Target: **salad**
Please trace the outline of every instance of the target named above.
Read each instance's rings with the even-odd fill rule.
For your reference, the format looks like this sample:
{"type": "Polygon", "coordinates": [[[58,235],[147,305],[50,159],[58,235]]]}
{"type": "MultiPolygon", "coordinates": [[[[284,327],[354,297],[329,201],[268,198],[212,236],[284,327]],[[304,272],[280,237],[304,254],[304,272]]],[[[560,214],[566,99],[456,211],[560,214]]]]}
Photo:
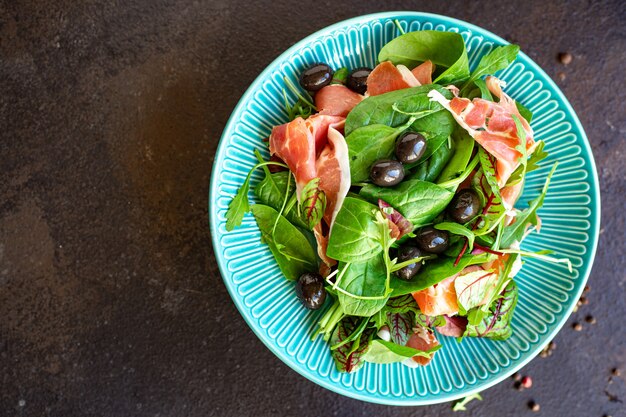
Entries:
{"type": "Polygon", "coordinates": [[[565,264],[571,270],[570,260],[552,258],[549,251],[529,252],[520,249],[520,243],[533,231],[539,232],[541,223],[538,215],[557,164],[546,170],[545,183],[539,195],[523,209],[514,208],[529,172],[539,169],[546,155],[543,142],[534,136],[530,123],[533,113],[505,93],[505,83],[491,75],[508,67],[518,57],[518,45],[495,46],[471,72],[464,40],[457,32],[421,31],[402,34],[381,48],[375,68],[333,68],[321,62],[302,69],[298,86],[285,77],[285,123],[274,127],[263,152],[255,151],[258,161],[230,203],[226,215],[226,230],[232,230],[241,224],[245,214],[251,211],[261,232],[261,241],[268,246],[285,278],[294,281],[295,293],[307,309],[326,308],[313,337],[324,337],[339,371],[355,372],[365,363],[402,363],[408,366],[427,365],[441,346],[437,335],[456,337],[459,342],[467,336],[504,340],[512,335],[511,321],[519,294],[514,279],[527,256],[565,264]],[[254,186],[255,205],[248,201],[252,172],[262,168],[265,177],[254,186]]]}

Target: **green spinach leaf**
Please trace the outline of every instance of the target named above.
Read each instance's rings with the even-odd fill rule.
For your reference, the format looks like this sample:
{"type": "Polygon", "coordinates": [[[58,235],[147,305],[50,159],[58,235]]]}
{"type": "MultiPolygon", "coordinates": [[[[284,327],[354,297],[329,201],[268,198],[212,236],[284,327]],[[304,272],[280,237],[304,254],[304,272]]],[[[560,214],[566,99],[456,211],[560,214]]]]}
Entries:
{"type": "Polygon", "coordinates": [[[369,178],[370,168],[377,160],[390,158],[393,155],[395,147],[395,139],[404,129],[391,127],[381,124],[373,124],[360,127],[355,130],[345,138],[348,146],[349,154],[351,181],[353,183],[365,181],[369,178]]]}
{"type": "Polygon", "coordinates": [[[469,65],[465,42],[459,33],[429,30],[423,30],[404,34],[387,43],[381,50],[378,56],[379,62],[390,61],[396,65],[404,65],[412,69],[423,61],[430,60],[439,68],[448,68],[435,78],[434,82],[443,85],[461,83],[469,78],[469,65]]]}
{"type": "Polygon", "coordinates": [[[269,206],[255,204],[250,208],[256,220],[262,235],[262,239],[269,247],[281,271],[286,278],[290,280],[296,280],[304,273],[317,270],[317,259],[316,252],[307,239],[298,228],[294,226],[282,216],[279,216],[278,212],[269,206]]]}
{"type": "MultiPolygon", "coordinates": [[[[273,174],[265,167],[265,177],[262,181],[258,183],[254,190],[257,197],[261,204],[269,206],[278,211],[282,206],[284,197],[286,194],[295,196],[295,181],[289,181],[290,171],[280,171],[273,174]],[[289,184],[289,190],[287,190],[287,184],[289,184]]],[[[303,228],[307,227],[306,223],[299,216],[297,210],[293,209],[294,204],[290,207],[289,203],[283,214],[290,223],[303,228]]]]}
{"type": "Polygon", "coordinates": [[[381,187],[370,184],[364,186],[359,193],[369,201],[376,202],[381,199],[391,205],[416,227],[424,225],[430,222],[445,209],[454,195],[452,192],[435,184],[418,180],[410,180],[401,182],[398,186],[392,187],[381,187]]]}
{"type": "Polygon", "coordinates": [[[378,207],[360,199],[348,196],[345,200],[335,219],[330,235],[326,254],[331,258],[344,262],[364,262],[382,251],[380,231],[376,223],[376,214],[379,210],[378,207]]]}
{"type": "Polygon", "coordinates": [[[389,295],[385,295],[386,291],[386,265],[384,259],[384,254],[380,253],[366,262],[340,264],[337,279],[337,288],[344,291],[338,291],[338,298],[341,304],[343,311],[346,315],[369,317],[373,315],[384,307],[389,295]]]}
{"type": "Polygon", "coordinates": [[[420,132],[429,132],[434,135],[444,135],[449,136],[455,124],[454,117],[438,103],[430,100],[428,93],[434,88],[448,99],[452,99],[452,93],[439,85],[426,85],[393,91],[383,94],[369,97],[360,102],[348,115],[346,119],[345,132],[347,136],[362,126],[377,124],[381,124],[393,127],[398,127],[407,123],[414,114],[422,113],[424,116],[416,119],[410,129],[420,132]],[[399,111],[394,110],[394,105],[399,111]]]}
{"type": "Polygon", "coordinates": [[[438,149],[434,151],[430,157],[423,162],[419,163],[414,172],[408,176],[408,179],[416,179],[429,182],[434,182],[451,158],[454,152],[452,148],[448,147],[446,143],[438,147],[438,149]]]}
{"type": "Polygon", "coordinates": [[[452,141],[454,152],[450,160],[437,178],[436,183],[442,183],[452,180],[460,176],[465,170],[471,159],[474,147],[475,141],[464,129],[457,127],[454,131],[452,137],[452,141]]]}

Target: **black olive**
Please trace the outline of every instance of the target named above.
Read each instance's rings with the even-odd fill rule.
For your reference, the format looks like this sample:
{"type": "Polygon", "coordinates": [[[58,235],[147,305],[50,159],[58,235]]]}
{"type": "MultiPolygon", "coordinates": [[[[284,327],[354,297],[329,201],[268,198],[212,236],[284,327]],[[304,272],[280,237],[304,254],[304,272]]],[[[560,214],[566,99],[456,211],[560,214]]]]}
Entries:
{"type": "Polygon", "coordinates": [[[367,87],[367,79],[372,70],[372,69],[365,67],[361,67],[352,71],[348,77],[347,82],[347,87],[356,92],[360,94],[365,94],[367,87]]]}
{"type": "Polygon", "coordinates": [[[448,206],[446,211],[449,217],[454,221],[458,223],[464,224],[471,220],[479,214],[480,208],[480,198],[474,190],[470,189],[463,189],[455,195],[451,202],[448,206]]]}
{"type": "Polygon", "coordinates": [[[370,170],[370,176],[375,185],[383,187],[393,186],[396,185],[402,181],[404,177],[404,168],[400,162],[393,160],[380,160],[373,164],[370,170]]]}
{"type": "MultiPolygon", "coordinates": [[[[400,263],[407,261],[411,259],[417,258],[422,256],[422,252],[416,247],[412,246],[402,246],[398,251],[397,258],[397,262],[400,263]]],[[[405,280],[409,280],[415,276],[422,266],[422,262],[416,262],[418,263],[413,263],[402,268],[395,272],[398,277],[405,280]]]]}
{"type": "Polygon", "coordinates": [[[314,92],[319,90],[325,86],[331,83],[333,76],[333,71],[327,64],[319,63],[313,65],[305,70],[300,75],[299,82],[302,87],[308,91],[314,92]]]}
{"type": "Polygon", "coordinates": [[[438,230],[431,226],[426,226],[418,231],[416,235],[416,242],[419,248],[425,252],[437,254],[444,252],[449,247],[449,236],[448,231],[438,230]]]}
{"type": "Polygon", "coordinates": [[[324,280],[321,275],[314,273],[306,273],[301,275],[295,285],[296,295],[307,309],[316,310],[320,308],[323,305],[326,298],[326,291],[324,287],[324,280]]]}
{"type": "Polygon", "coordinates": [[[396,144],[395,151],[395,155],[400,162],[408,164],[416,162],[420,159],[425,152],[427,147],[427,143],[425,137],[419,133],[415,132],[406,132],[400,136],[396,144]]]}

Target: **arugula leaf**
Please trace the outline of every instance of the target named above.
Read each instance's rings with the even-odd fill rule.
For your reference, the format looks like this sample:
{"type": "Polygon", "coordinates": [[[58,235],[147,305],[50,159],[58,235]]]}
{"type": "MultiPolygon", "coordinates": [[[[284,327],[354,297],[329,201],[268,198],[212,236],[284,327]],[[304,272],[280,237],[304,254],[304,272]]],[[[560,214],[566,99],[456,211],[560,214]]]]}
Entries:
{"type": "Polygon", "coordinates": [[[453,197],[454,193],[435,184],[418,180],[410,180],[401,182],[398,186],[392,187],[381,187],[371,184],[364,186],[360,191],[360,195],[372,202],[377,202],[380,198],[391,205],[416,227],[427,224],[431,221],[445,209],[453,197]]]}
{"type": "Polygon", "coordinates": [[[434,225],[435,229],[448,231],[454,234],[463,236],[467,238],[469,246],[469,250],[470,252],[473,248],[475,236],[474,232],[470,230],[466,227],[460,224],[452,222],[443,222],[434,225]]]}
{"type": "Polygon", "coordinates": [[[511,186],[516,184],[523,180],[526,174],[540,168],[539,163],[547,157],[548,153],[544,151],[545,142],[540,140],[536,142],[535,148],[533,152],[528,159],[527,165],[525,166],[521,164],[519,165],[509,178],[506,185],[511,186]]]}
{"type": "MultiPolygon", "coordinates": [[[[364,363],[364,357],[369,350],[373,333],[373,329],[368,329],[352,342],[344,344],[337,349],[330,351],[338,371],[347,373],[354,372],[361,368],[364,363]]],[[[334,330],[330,339],[330,345],[337,345],[354,333],[357,327],[361,322],[359,318],[353,317],[346,317],[341,320],[334,330]]]]}
{"type": "Polygon", "coordinates": [[[459,33],[429,30],[423,30],[404,34],[387,43],[380,51],[378,57],[378,62],[389,61],[396,65],[403,65],[412,68],[429,59],[439,68],[447,68],[433,82],[443,85],[459,83],[469,78],[469,69],[468,58],[464,40],[459,33]]]}
{"type": "Polygon", "coordinates": [[[340,302],[344,313],[353,316],[361,316],[368,317],[373,315],[384,307],[389,296],[386,292],[386,281],[387,277],[384,256],[380,253],[366,262],[356,263],[341,263],[339,266],[339,273],[337,277],[336,286],[338,293],[338,298],[340,302]]]}
{"type": "Polygon", "coordinates": [[[473,313],[481,310],[478,308],[471,310],[468,316],[469,321],[464,336],[471,337],[483,337],[500,341],[508,339],[512,335],[512,330],[510,325],[518,297],[518,291],[514,281],[510,280],[508,284],[490,306],[487,315],[482,316],[478,322],[472,319],[473,313]]]}
{"type": "Polygon", "coordinates": [[[373,340],[369,349],[364,359],[368,362],[380,364],[386,364],[400,362],[415,356],[429,357],[443,346],[442,345],[438,345],[426,351],[418,350],[407,346],[403,346],[390,342],[379,339],[373,340]]]}
{"type": "MultiPolygon", "coordinates": [[[[269,206],[278,211],[282,207],[284,195],[287,194],[295,196],[295,181],[289,181],[289,177],[292,172],[286,171],[272,173],[264,166],[265,174],[265,178],[256,185],[254,192],[261,204],[269,206]],[[288,183],[289,187],[287,188],[288,183]]],[[[297,210],[291,208],[289,202],[283,214],[291,224],[301,227],[306,228],[307,226],[298,214],[297,210]]]]}
{"type": "Polygon", "coordinates": [[[415,120],[410,129],[421,133],[428,132],[433,136],[438,135],[449,137],[456,124],[452,115],[438,103],[430,100],[428,93],[434,88],[448,99],[452,99],[452,92],[438,85],[433,84],[398,90],[374,96],[367,97],[351,110],[346,119],[345,130],[346,137],[362,126],[377,124],[381,124],[393,127],[398,127],[405,124],[412,118],[412,114],[428,111],[428,115],[415,120]],[[394,104],[397,109],[402,112],[394,110],[394,104]]]}
{"type": "Polygon", "coordinates": [[[360,199],[349,196],[345,200],[335,219],[330,235],[327,250],[327,254],[330,258],[345,262],[364,262],[382,251],[380,231],[376,223],[376,215],[379,211],[378,207],[360,199]]]}
{"type": "Polygon", "coordinates": [[[456,402],[453,406],[452,410],[456,412],[457,411],[465,411],[467,410],[465,406],[470,402],[473,400],[477,400],[482,401],[483,399],[480,394],[481,393],[474,393],[456,402]]]}
{"type": "Polygon", "coordinates": [[[245,213],[250,212],[250,207],[248,198],[251,176],[255,169],[269,165],[276,165],[288,168],[287,165],[277,162],[269,161],[271,162],[261,162],[252,167],[247,176],[244,182],[233,199],[229,204],[228,208],[225,215],[226,221],[225,227],[227,231],[231,231],[236,227],[241,225],[245,213]]]}
{"type": "Polygon", "coordinates": [[[497,47],[489,53],[481,58],[475,70],[471,74],[468,81],[465,84],[463,89],[467,89],[471,83],[486,75],[494,74],[498,71],[507,68],[516,58],[520,49],[518,45],[509,44],[507,45],[497,47]]]}
{"type": "Polygon", "coordinates": [[[465,170],[472,157],[475,141],[463,128],[456,127],[451,137],[454,151],[453,156],[439,175],[436,182],[441,183],[458,178],[465,170]]]}
{"type": "Polygon", "coordinates": [[[556,162],[547,177],[540,195],[530,202],[528,208],[522,211],[517,211],[515,222],[505,227],[502,234],[501,247],[508,248],[516,241],[521,242],[523,239],[528,225],[530,224],[536,226],[538,223],[538,217],[537,212],[542,206],[547,193],[550,181],[557,167],[558,162],[556,162]]]}
{"type": "Polygon", "coordinates": [[[485,81],[482,79],[477,79],[474,81],[475,85],[479,88],[481,98],[490,101],[494,101],[493,97],[487,86],[485,81]]]}
{"type": "Polygon", "coordinates": [[[307,239],[298,228],[294,226],[275,210],[268,206],[256,204],[250,208],[256,220],[262,235],[263,242],[268,245],[281,271],[286,278],[290,280],[296,280],[303,274],[317,269],[317,259],[316,252],[307,239]]]}
{"type": "Polygon", "coordinates": [[[381,159],[388,159],[393,155],[395,147],[395,139],[405,128],[395,128],[380,124],[373,124],[364,126],[358,128],[345,138],[348,146],[350,166],[351,183],[361,182],[369,179],[370,169],[374,162],[381,159]]]}
{"type": "Polygon", "coordinates": [[[515,101],[516,106],[521,116],[525,119],[530,123],[531,122],[533,117],[533,113],[526,107],[519,102],[515,101]]]}
{"type": "Polygon", "coordinates": [[[466,267],[472,265],[476,265],[484,263],[491,259],[492,255],[486,253],[478,255],[466,255],[461,258],[455,267],[455,258],[443,257],[427,262],[420,270],[416,276],[409,281],[403,280],[394,276],[391,279],[391,287],[393,288],[392,297],[408,294],[425,289],[434,285],[451,276],[456,274],[466,267]]]}
{"type": "Polygon", "coordinates": [[[303,188],[301,193],[300,216],[307,222],[309,229],[313,229],[322,219],[326,206],[326,194],[319,188],[320,178],[312,178],[303,188]]]}
{"type": "Polygon", "coordinates": [[[464,315],[471,309],[480,305],[494,285],[498,277],[492,270],[480,270],[460,275],[454,280],[454,285],[461,316],[464,315]]]}

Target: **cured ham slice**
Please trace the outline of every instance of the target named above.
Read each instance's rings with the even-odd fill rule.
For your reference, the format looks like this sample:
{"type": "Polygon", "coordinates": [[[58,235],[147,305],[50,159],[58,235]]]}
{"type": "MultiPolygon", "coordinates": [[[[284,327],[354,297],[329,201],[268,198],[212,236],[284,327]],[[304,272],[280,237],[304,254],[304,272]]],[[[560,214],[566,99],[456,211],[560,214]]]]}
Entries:
{"type": "Polygon", "coordinates": [[[269,139],[270,151],[272,155],[276,155],[286,163],[296,179],[296,187],[298,198],[300,197],[301,190],[311,179],[316,178],[315,158],[316,156],[316,145],[314,137],[304,119],[299,117],[288,123],[274,127],[269,139]]]}
{"type": "Polygon", "coordinates": [[[324,87],[315,94],[315,104],[320,114],[325,115],[346,117],[353,108],[362,101],[364,97],[343,85],[337,84],[333,85],[329,85],[324,87]]]}
{"type": "Polygon", "coordinates": [[[457,314],[459,310],[456,291],[454,283],[457,277],[462,274],[466,274],[472,272],[482,269],[480,266],[470,266],[465,268],[459,273],[449,277],[438,283],[430,287],[412,294],[422,312],[428,316],[451,315],[457,314]]]}
{"type": "Polygon", "coordinates": [[[327,144],[328,130],[331,125],[340,123],[344,121],[344,117],[328,115],[315,114],[304,121],[314,137],[315,143],[316,155],[319,155],[327,144]]]}
{"type": "Polygon", "coordinates": [[[414,75],[404,65],[394,66],[390,61],[385,61],[376,66],[367,78],[367,93],[371,96],[383,94],[388,92],[411,87],[419,86],[420,84],[414,75]]]}
{"type": "Polygon", "coordinates": [[[502,91],[500,82],[497,78],[489,76],[486,80],[487,87],[500,101],[496,103],[480,98],[471,99],[455,97],[451,100],[446,99],[442,94],[435,90],[429,91],[429,97],[440,104],[450,112],[458,123],[488,152],[496,158],[496,176],[500,188],[504,187],[507,181],[518,165],[522,154],[516,149],[520,144],[521,140],[518,136],[515,122],[513,116],[517,116],[526,134],[526,148],[529,153],[533,151],[534,145],[533,132],[528,123],[520,114],[513,100],[502,91]]]}
{"type": "Polygon", "coordinates": [[[314,229],[314,234],[317,242],[318,252],[321,259],[329,266],[333,265],[337,262],[329,258],[326,254],[327,243],[336,217],[350,188],[351,180],[349,166],[348,147],[344,137],[337,129],[343,129],[343,121],[328,127],[328,142],[316,162],[316,166],[317,174],[320,179],[319,188],[326,194],[326,207],[323,220],[328,226],[328,233],[323,233],[322,225],[318,224],[314,229]]]}
{"type": "Polygon", "coordinates": [[[343,121],[328,127],[328,142],[316,162],[316,169],[317,175],[320,179],[319,188],[326,194],[326,207],[324,215],[324,219],[332,232],[332,226],[336,216],[350,188],[351,182],[349,164],[348,147],[344,137],[337,129],[343,129],[343,121]]]}
{"type": "Polygon", "coordinates": [[[269,139],[270,153],[283,160],[294,174],[296,181],[297,194],[299,199],[302,188],[312,179],[317,177],[316,162],[316,157],[323,149],[327,142],[328,129],[331,124],[341,123],[345,118],[336,116],[320,115],[314,115],[305,120],[299,117],[288,123],[274,127],[269,139]]]}
{"type": "Polygon", "coordinates": [[[444,318],[446,322],[445,326],[440,326],[436,327],[437,331],[441,334],[445,336],[457,337],[461,337],[465,332],[468,322],[467,318],[460,316],[449,316],[445,315],[444,318]]]}
{"type": "Polygon", "coordinates": [[[432,84],[432,75],[435,69],[434,65],[431,60],[427,60],[413,69],[411,71],[414,76],[421,85],[432,84]]]}
{"type": "Polygon", "coordinates": [[[305,185],[312,179],[320,178],[319,189],[323,191],[326,197],[326,206],[323,219],[328,228],[323,228],[321,223],[315,226],[313,230],[318,244],[318,252],[322,260],[329,266],[333,265],[337,262],[326,256],[328,237],[332,231],[333,222],[349,190],[351,181],[350,176],[348,150],[347,144],[341,131],[345,121],[344,117],[315,114],[307,119],[297,118],[290,122],[274,128],[270,137],[270,152],[283,160],[294,174],[296,181],[296,188],[299,201],[301,192],[305,185]],[[316,150],[320,151],[316,158],[316,150]]]}
{"type": "Polygon", "coordinates": [[[458,307],[456,294],[454,286],[454,281],[457,275],[455,275],[445,279],[437,284],[426,289],[413,293],[413,296],[422,312],[429,316],[436,316],[444,314],[451,315],[457,314],[459,310],[458,307]]]}

